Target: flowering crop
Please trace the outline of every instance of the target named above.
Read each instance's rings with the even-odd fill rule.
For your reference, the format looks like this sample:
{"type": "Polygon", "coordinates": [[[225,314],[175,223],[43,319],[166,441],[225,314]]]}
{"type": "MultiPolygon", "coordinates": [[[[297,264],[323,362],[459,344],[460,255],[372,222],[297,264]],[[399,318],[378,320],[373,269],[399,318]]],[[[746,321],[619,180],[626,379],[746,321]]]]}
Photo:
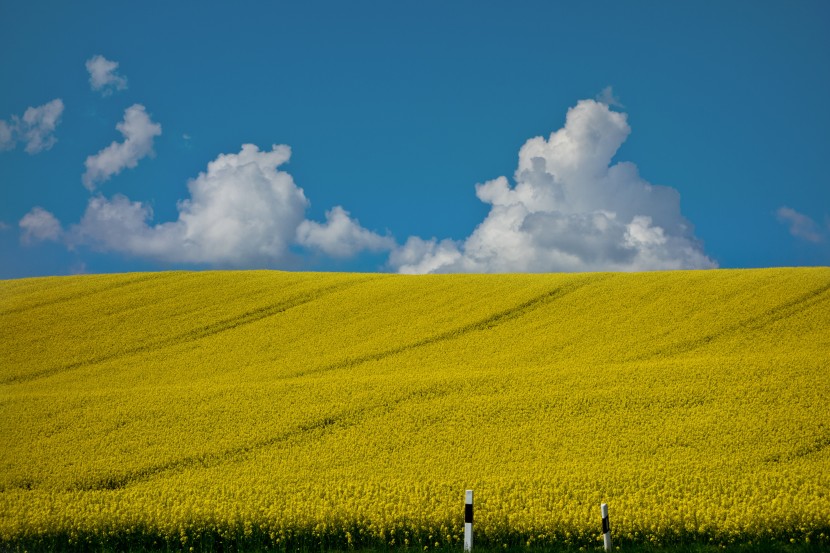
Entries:
{"type": "Polygon", "coordinates": [[[181,545],[248,539],[275,546],[344,547],[366,545],[436,547],[462,540],[464,489],[475,489],[477,543],[600,545],[599,503],[609,503],[614,540],[624,542],[799,540],[830,543],[830,268],[806,268],[613,274],[525,275],[395,275],[285,273],[272,271],[132,274],[28,279],[0,283],[0,544],[84,544],[136,540],[181,545]]]}

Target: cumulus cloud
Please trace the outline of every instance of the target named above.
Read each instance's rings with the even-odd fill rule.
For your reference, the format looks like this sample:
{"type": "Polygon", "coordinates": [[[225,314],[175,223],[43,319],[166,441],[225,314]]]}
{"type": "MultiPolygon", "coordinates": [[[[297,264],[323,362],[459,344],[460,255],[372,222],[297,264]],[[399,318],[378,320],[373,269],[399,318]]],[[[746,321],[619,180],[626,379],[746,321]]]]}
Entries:
{"type": "Polygon", "coordinates": [[[801,213],[787,206],[782,206],[776,212],[777,219],[782,223],[787,225],[792,236],[814,243],[818,243],[824,241],[824,234],[818,224],[808,216],[801,213]]]}
{"type": "Polygon", "coordinates": [[[244,144],[238,154],[221,154],[207,165],[207,170],[188,182],[190,197],[177,203],[178,218],[174,221],[153,224],[153,209],[147,204],[119,194],[109,199],[99,194],[90,198],[81,221],[63,232],[54,216],[37,208],[26,217],[26,241],[61,238],[70,248],[84,247],[173,263],[196,263],[238,267],[255,267],[284,262],[291,257],[291,246],[304,245],[338,257],[352,256],[363,250],[384,250],[394,246],[393,240],[364,229],[340,206],[329,211],[324,225],[304,219],[309,202],[290,174],[277,168],[290,159],[291,149],[284,145],[274,145],[270,151],[260,151],[256,145],[244,144]]]}
{"type": "Polygon", "coordinates": [[[115,71],[120,63],[109,60],[100,55],[96,55],[86,61],[85,65],[88,72],[90,85],[93,90],[100,91],[103,96],[109,96],[116,90],[123,90],[127,88],[127,79],[115,71]]]}
{"type": "Polygon", "coordinates": [[[611,111],[606,103],[585,99],[568,111],[565,126],[547,138],[531,138],[521,147],[513,187],[505,176],[475,186],[477,198],[491,206],[489,213],[469,237],[460,241],[410,238],[390,255],[390,265],[403,273],[446,272],[522,272],[683,269],[716,267],[693,234],[692,224],[680,213],[678,192],[672,188],[653,185],[641,178],[635,165],[627,162],[612,163],[613,157],[630,132],[625,114],[611,111]]]}
{"type": "Polygon", "coordinates": [[[238,154],[222,154],[208,164],[207,170],[188,183],[190,197],[178,203],[178,220],[152,225],[153,212],[149,205],[133,201],[120,194],[110,199],[99,196],[91,197],[81,222],[69,229],[70,245],[87,245],[102,251],[113,251],[170,262],[195,263],[210,263],[239,266],[284,259],[308,203],[302,190],[296,186],[290,174],[276,168],[290,159],[290,149],[286,146],[274,146],[271,151],[261,151],[254,145],[246,144],[238,154]]]}
{"type": "Polygon", "coordinates": [[[50,212],[38,206],[29,211],[19,222],[19,226],[21,230],[21,241],[25,244],[46,240],[55,241],[60,240],[63,234],[63,229],[58,219],[50,212]]]}
{"type": "Polygon", "coordinates": [[[323,224],[308,220],[302,221],[297,230],[297,239],[298,243],[309,248],[317,249],[331,256],[344,258],[353,256],[360,251],[385,251],[393,249],[396,244],[392,237],[379,235],[360,226],[359,221],[350,217],[349,213],[339,205],[326,212],[326,223],[323,224]]]}
{"type": "Polygon", "coordinates": [[[23,142],[26,153],[33,154],[50,149],[57,142],[54,133],[60,121],[64,108],[62,100],[58,98],[38,107],[29,107],[20,118],[14,114],[9,122],[0,119],[0,151],[14,149],[18,142],[23,142]]]}
{"type": "Polygon", "coordinates": [[[91,191],[100,183],[119,173],[125,168],[133,168],[137,166],[139,160],[153,153],[153,145],[154,137],[161,135],[162,131],[161,125],[152,121],[146,111],[144,105],[134,104],[125,110],[124,119],[116,125],[116,129],[124,136],[124,141],[119,143],[114,141],[107,147],[101,150],[97,154],[87,157],[85,164],[86,170],[81,178],[85,187],[91,191]]]}

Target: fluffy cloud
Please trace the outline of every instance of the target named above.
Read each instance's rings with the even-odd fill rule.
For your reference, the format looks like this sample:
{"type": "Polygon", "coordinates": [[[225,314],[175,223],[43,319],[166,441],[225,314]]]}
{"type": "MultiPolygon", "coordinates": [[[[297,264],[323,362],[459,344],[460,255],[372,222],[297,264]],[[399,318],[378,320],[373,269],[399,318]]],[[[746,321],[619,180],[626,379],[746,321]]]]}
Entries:
{"type": "Polygon", "coordinates": [[[53,214],[40,207],[35,207],[20,220],[19,225],[21,232],[21,241],[25,244],[29,244],[34,242],[47,240],[56,241],[60,239],[63,234],[63,230],[59,221],[53,214]]]}
{"type": "Polygon", "coordinates": [[[64,109],[63,101],[59,98],[38,107],[29,107],[24,113],[22,117],[12,116],[10,123],[0,119],[0,151],[14,149],[19,141],[25,143],[25,151],[30,154],[38,153],[44,150],[49,150],[57,141],[54,134],[64,109]]]}
{"type": "Polygon", "coordinates": [[[127,79],[116,72],[119,63],[107,59],[100,55],[96,55],[86,61],[85,65],[88,72],[90,85],[93,90],[100,91],[103,96],[109,96],[116,90],[123,90],[127,88],[127,79]]]}
{"type": "Polygon", "coordinates": [[[81,221],[65,231],[51,213],[36,207],[20,222],[23,242],[30,243],[39,240],[63,240],[70,248],[83,247],[174,263],[199,263],[236,267],[270,266],[286,261],[291,255],[291,247],[299,244],[338,257],[352,256],[366,249],[374,251],[393,248],[395,241],[364,229],[339,206],[329,211],[325,225],[304,219],[308,201],[289,173],[277,169],[289,160],[291,153],[289,146],[276,145],[269,151],[261,151],[254,145],[246,143],[238,154],[222,154],[209,163],[206,170],[188,183],[190,198],[178,202],[178,217],[175,221],[153,224],[153,211],[149,205],[118,195],[110,199],[98,194],[90,198],[81,221]]]}
{"type": "Polygon", "coordinates": [[[82,177],[82,181],[85,187],[92,191],[98,183],[108,180],[112,176],[118,174],[125,168],[133,168],[137,166],[138,161],[148,155],[152,155],[154,137],[161,135],[162,129],[160,124],[152,122],[143,105],[136,104],[125,110],[124,119],[115,127],[124,137],[123,143],[114,141],[95,155],[87,157],[85,164],[86,170],[82,177]]]}
{"type": "Polygon", "coordinates": [[[317,249],[332,257],[351,257],[362,250],[377,251],[384,251],[393,249],[395,245],[394,239],[389,236],[381,236],[360,226],[359,221],[350,218],[349,213],[339,206],[327,211],[325,224],[307,220],[303,221],[297,229],[297,239],[298,243],[309,248],[317,249]]]}
{"type": "Polygon", "coordinates": [[[153,215],[151,207],[117,194],[112,200],[99,196],[91,198],[81,222],[69,229],[70,243],[74,245],[87,245],[102,251],[115,251],[137,256],[172,262],[209,263],[235,266],[250,265],[283,259],[301,221],[308,202],[289,174],[276,168],[290,159],[290,149],[286,146],[274,146],[271,151],[261,151],[254,145],[246,144],[238,154],[224,154],[208,164],[207,170],[188,183],[190,198],[178,203],[178,219],[173,222],[150,225],[153,215]]]}
{"type": "Polygon", "coordinates": [[[812,242],[817,243],[824,241],[824,235],[819,225],[808,216],[798,212],[790,207],[782,206],[776,212],[777,219],[782,223],[788,225],[790,234],[793,236],[812,242]]]}
{"type": "Polygon", "coordinates": [[[641,178],[633,163],[611,163],[613,157],[630,132],[625,114],[611,111],[606,103],[584,99],[568,111],[565,126],[546,139],[539,137],[528,140],[521,149],[513,187],[504,176],[476,186],[476,197],[491,206],[490,212],[469,237],[461,241],[412,238],[390,255],[390,265],[403,273],[446,272],[531,272],[621,270],[625,271],[716,267],[716,263],[707,256],[693,234],[692,225],[681,215],[678,192],[672,188],[652,185],[641,178]]]}

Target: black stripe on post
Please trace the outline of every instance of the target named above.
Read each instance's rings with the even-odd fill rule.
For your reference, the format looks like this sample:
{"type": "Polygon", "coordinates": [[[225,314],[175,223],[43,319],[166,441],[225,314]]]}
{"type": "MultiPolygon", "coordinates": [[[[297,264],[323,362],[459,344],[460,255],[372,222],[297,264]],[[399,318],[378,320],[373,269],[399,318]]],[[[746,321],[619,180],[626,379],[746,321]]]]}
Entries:
{"type": "Polygon", "coordinates": [[[472,524],[473,522],[473,505],[471,504],[465,504],[465,518],[464,522],[472,524]]]}
{"type": "Polygon", "coordinates": [[[607,552],[611,552],[611,544],[610,525],[609,520],[608,507],[606,503],[602,503],[600,507],[601,507],[602,522],[602,530],[604,550],[607,552]]]}

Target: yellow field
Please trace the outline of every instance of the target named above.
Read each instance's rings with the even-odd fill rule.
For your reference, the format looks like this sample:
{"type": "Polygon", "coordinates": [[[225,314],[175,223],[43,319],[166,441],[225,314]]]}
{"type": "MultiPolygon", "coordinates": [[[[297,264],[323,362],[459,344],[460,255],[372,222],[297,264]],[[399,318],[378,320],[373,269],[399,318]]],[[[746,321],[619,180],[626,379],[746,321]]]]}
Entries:
{"type": "Polygon", "coordinates": [[[420,276],[262,272],[154,273],[0,281],[0,543],[105,542],[110,539],[158,540],[185,544],[250,538],[278,546],[412,545],[421,550],[458,542],[462,537],[464,489],[475,489],[476,542],[600,544],[599,504],[608,502],[615,541],[644,542],[765,540],[830,541],[830,268],[698,271],[626,274],[420,276]]]}

